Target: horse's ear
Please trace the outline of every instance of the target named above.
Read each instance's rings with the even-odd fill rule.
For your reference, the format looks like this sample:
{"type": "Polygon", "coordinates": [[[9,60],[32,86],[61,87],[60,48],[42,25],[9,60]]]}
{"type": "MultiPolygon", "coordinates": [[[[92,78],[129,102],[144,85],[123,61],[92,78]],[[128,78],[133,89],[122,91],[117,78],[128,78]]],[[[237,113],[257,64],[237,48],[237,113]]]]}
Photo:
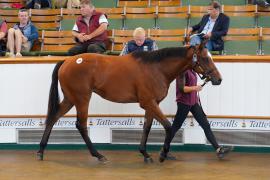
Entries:
{"type": "Polygon", "coordinates": [[[209,39],[207,37],[205,40],[204,38],[199,46],[199,48],[200,52],[203,48],[205,48],[206,45],[209,39]]]}

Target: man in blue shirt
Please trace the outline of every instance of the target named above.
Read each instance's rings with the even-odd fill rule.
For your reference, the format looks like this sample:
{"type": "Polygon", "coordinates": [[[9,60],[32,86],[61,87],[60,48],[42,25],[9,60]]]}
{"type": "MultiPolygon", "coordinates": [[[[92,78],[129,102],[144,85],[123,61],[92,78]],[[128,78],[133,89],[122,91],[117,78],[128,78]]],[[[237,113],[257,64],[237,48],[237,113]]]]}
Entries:
{"type": "Polygon", "coordinates": [[[26,52],[30,51],[33,45],[34,41],[38,39],[38,32],[37,28],[33,25],[29,19],[29,15],[27,10],[23,9],[21,9],[18,14],[19,22],[20,23],[16,23],[13,27],[8,30],[7,47],[9,49],[9,53],[7,53],[8,56],[13,57],[15,56],[15,49],[16,51],[16,57],[20,57],[22,56],[21,51],[26,51],[26,52]]]}
{"type": "Polygon", "coordinates": [[[224,42],[222,38],[224,36],[227,34],[229,27],[229,17],[222,13],[220,13],[221,9],[221,7],[219,3],[215,1],[213,1],[210,5],[208,9],[208,14],[204,16],[203,17],[201,21],[196,25],[193,26],[188,29],[188,35],[192,32],[197,32],[197,34],[192,35],[190,38],[190,45],[196,45],[201,43],[202,39],[209,39],[208,43],[206,44],[206,48],[210,51],[220,51],[224,49],[224,42]]]}

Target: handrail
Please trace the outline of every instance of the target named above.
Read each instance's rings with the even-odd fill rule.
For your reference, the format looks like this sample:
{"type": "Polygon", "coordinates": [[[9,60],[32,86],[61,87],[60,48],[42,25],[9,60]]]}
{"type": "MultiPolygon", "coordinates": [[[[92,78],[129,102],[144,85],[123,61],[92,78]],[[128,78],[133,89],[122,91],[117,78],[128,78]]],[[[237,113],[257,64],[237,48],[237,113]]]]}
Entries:
{"type": "Polygon", "coordinates": [[[6,57],[1,57],[0,60],[0,64],[49,64],[53,63],[53,64],[63,60],[67,58],[69,56],[30,56],[27,56],[23,57],[18,57],[14,58],[6,57]]]}
{"type": "MultiPolygon", "coordinates": [[[[253,116],[227,115],[207,115],[207,116],[210,120],[211,118],[224,119],[248,119],[265,120],[270,120],[270,116],[253,116]]],[[[88,117],[96,118],[101,117],[117,117],[121,118],[125,117],[129,118],[128,117],[144,118],[144,114],[89,114],[88,117]]],[[[0,115],[0,119],[3,118],[40,118],[44,118],[47,116],[45,115],[0,115]]],[[[165,116],[169,118],[172,118],[176,115],[172,114],[165,114],[165,116]]],[[[76,118],[76,115],[74,114],[70,114],[68,115],[63,116],[66,117],[72,117],[76,118]]],[[[190,114],[189,117],[192,117],[190,114]]]]}
{"type": "MultiPolygon", "coordinates": [[[[18,57],[14,58],[6,57],[1,57],[0,60],[0,64],[50,64],[58,62],[68,58],[68,56],[26,56],[24,57],[18,57]]],[[[218,56],[220,55],[214,55],[213,58],[214,62],[227,63],[270,63],[270,55],[264,55],[266,56],[260,55],[224,55],[218,56]]]]}

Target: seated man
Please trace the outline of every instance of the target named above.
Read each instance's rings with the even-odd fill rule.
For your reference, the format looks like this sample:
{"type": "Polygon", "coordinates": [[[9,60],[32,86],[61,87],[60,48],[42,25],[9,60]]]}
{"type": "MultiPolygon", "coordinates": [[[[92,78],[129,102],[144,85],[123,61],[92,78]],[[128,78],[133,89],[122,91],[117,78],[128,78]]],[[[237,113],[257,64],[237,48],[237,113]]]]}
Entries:
{"type": "Polygon", "coordinates": [[[9,56],[14,57],[15,55],[15,48],[16,50],[16,54],[17,58],[22,56],[21,51],[26,51],[26,52],[30,51],[33,45],[34,40],[38,39],[38,33],[37,28],[33,25],[29,19],[28,11],[23,9],[18,12],[19,23],[15,24],[13,27],[8,30],[8,36],[7,47],[9,50],[9,56]]]}
{"type": "Polygon", "coordinates": [[[4,39],[6,37],[7,31],[7,25],[6,21],[5,21],[1,19],[0,20],[0,56],[4,55],[6,47],[6,43],[4,39]]]}
{"type": "Polygon", "coordinates": [[[270,0],[249,0],[250,5],[251,4],[255,4],[256,5],[257,3],[258,6],[265,7],[265,8],[270,7],[270,0]]]}
{"type": "Polygon", "coordinates": [[[210,51],[220,51],[224,49],[224,42],[222,38],[224,36],[227,34],[229,27],[229,17],[222,13],[220,13],[221,9],[221,7],[219,3],[215,1],[214,1],[212,2],[211,2],[208,10],[209,14],[205,15],[200,22],[196,25],[188,29],[188,35],[189,33],[197,31],[197,34],[192,35],[190,38],[190,45],[195,45],[200,44],[202,39],[209,39],[208,43],[206,44],[206,48],[210,51]]]}
{"type": "Polygon", "coordinates": [[[107,31],[108,21],[106,17],[106,15],[96,11],[95,10],[94,6],[91,4],[90,0],[82,0],[80,8],[81,8],[81,16],[78,17],[75,24],[73,28],[73,32],[72,33],[78,42],[78,44],[71,48],[68,52],[69,55],[75,55],[88,52],[89,53],[104,53],[106,50],[105,42],[107,41],[107,31]]]}
{"type": "Polygon", "coordinates": [[[144,29],[140,27],[139,27],[135,29],[133,33],[133,40],[127,42],[122,51],[120,54],[120,56],[128,54],[135,51],[150,51],[157,50],[158,48],[155,41],[151,40],[150,38],[146,38],[145,36],[146,34],[144,29]]]}

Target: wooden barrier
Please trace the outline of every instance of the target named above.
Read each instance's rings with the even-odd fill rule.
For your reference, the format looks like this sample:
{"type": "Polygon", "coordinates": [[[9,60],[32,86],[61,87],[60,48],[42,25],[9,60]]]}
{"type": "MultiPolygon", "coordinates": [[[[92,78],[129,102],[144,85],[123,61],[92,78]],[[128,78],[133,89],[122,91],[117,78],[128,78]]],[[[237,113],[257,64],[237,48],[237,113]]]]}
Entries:
{"type": "MultiPolygon", "coordinates": [[[[69,56],[37,56],[33,57],[20,57],[12,58],[4,57],[0,58],[0,64],[53,64],[59,61],[65,60],[69,56]]],[[[243,55],[235,56],[229,55],[227,56],[213,56],[214,61],[220,63],[270,63],[270,56],[257,56],[243,55]]],[[[223,119],[225,118],[230,119],[250,119],[265,120],[270,119],[270,116],[236,116],[234,115],[230,116],[226,115],[209,115],[208,118],[212,118],[223,119]]],[[[142,117],[145,115],[141,114],[90,114],[89,117],[142,117]]],[[[0,115],[0,118],[43,118],[46,116],[44,115],[0,115]]],[[[171,114],[167,114],[166,116],[168,117],[172,117],[175,115],[171,114]]],[[[75,117],[75,115],[68,115],[65,117],[75,117]]]]}
{"type": "MultiPolygon", "coordinates": [[[[17,58],[4,57],[0,58],[0,64],[46,64],[55,63],[63,60],[69,57],[67,56],[35,56],[31,57],[27,56],[28,57],[15,57],[17,58]]],[[[223,56],[213,56],[213,58],[215,62],[224,63],[270,63],[270,56],[250,55],[237,55],[239,56],[231,55],[225,55],[223,56]]]]}

